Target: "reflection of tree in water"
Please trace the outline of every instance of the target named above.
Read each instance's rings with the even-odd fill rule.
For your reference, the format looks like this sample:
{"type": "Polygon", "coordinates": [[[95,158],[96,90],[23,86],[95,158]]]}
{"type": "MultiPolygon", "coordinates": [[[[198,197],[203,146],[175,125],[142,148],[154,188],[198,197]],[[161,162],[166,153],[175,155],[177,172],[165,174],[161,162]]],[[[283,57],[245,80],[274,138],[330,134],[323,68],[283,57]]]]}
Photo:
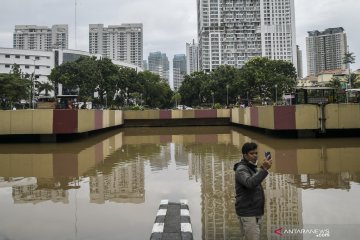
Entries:
{"type": "MultiPolygon", "coordinates": [[[[105,158],[103,162],[99,164],[92,169],[86,174],[91,176],[96,175],[97,170],[105,174],[110,174],[112,171],[114,166],[120,164],[126,163],[130,163],[135,160],[139,159],[142,161],[150,161],[150,164],[155,161],[162,161],[159,157],[162,151],[162,149],[166,148],[166,145],[154,144],[143,144],[139,145],[124,145],[118,149],[106,158],[105,158]]],[[[167,162],[163,164],[167,166],[167,162]]]]}
{"type": "Polygon", "coordinates": [[[24,185],[14,186],[12,189],[12,194],[15,204],[24,203],[28,203],[30,202],[35,204],[37,203],[51,200],[53,202],[61,202],[66,204],[69,203],[68,194],[67,190],[72,189],[78,189],[79,187],[78,180],[73,178],[69,178],[63,177],[65,178],[38,178],[36,183],[24,185]]]}
{"type": "Polygon", "coordinates": [[[231,144],[209,144],[194,143],[190,144],[184,144],[184,149],[186,152],[190,152],[194,155],[201,158],[211,155],[213,155],[217,158],[224,160],[232,160],[239,161],[241,156],[241,152],[238,148],[231,144]]]}

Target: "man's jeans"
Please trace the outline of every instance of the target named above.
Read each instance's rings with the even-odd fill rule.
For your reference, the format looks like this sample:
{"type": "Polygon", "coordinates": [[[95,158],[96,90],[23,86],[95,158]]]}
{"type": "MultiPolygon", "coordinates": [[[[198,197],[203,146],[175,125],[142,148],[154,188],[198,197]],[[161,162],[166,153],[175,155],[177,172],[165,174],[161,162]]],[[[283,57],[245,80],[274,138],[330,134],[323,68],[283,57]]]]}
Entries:
{"type": "Polygon", "coordinates": [[[259,240],[260,238],[260,230],[262,222],[262,216],[254,217],[242,217],[238,216],[240,223],[241,238],[239,239],[246,240],[259,240]]]}

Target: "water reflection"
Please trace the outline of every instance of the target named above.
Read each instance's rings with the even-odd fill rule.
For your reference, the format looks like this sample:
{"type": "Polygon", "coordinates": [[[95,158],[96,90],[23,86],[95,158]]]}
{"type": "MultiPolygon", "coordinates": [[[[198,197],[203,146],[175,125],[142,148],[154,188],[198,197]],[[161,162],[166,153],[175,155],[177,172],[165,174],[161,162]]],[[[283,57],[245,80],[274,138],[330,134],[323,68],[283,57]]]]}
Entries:
{"type": "MultiPolygon", "coordinates": [[[[4,221],[0,219],[0,239],[41,239],[45,236],[25,229],[23,235],[14,231],[17,221],[33,211],[26,203],[38,206],[37,211],[45,210],[41,214],[46,217],[56,216],[58,212],[52,208],[50,204],[63,204],[69,212],[76,212],[74,233],[63,236],[61,229],[52,233],[59,239],[98,239],[115,239],[116,231],[120,231],[121,239],[147,239],[150,235],[153,222],[160,199],[165,198],[176,201],[183,197],[189,199],[195,239],[239,239],[239,226],[234,207],[234,173],[231,166],[241,158],[240,149],[245,141],[256,141],[259,145],[259,152],[271,151],[274,159],[272,171],[264,184],[266,200],[262,239],[277,239],[274,230],[280,227],[301,229],[309,224],[360,224],[360,214],[354,214],[356,197],[360,195],[360,189],[353,185],[360,183],[360,162],[357,158],[360,153],[360,141],[356,139],[312,139],[302,140],[273,138],[240,129],[228,127],[199,127],[193,128],[153,128],[125,129],[104,134],[78,142],[55,144],[42,144],[0,145],[0,194],[5,201],[0,207],[4,221]],[[97,211],[98,228],[92,229],[92,211],[97,211]],[[342,207],[334,203],[341,199],[346,205],[342,207]],[[99,205],[106,205],[108,209],[99,210],[99,205]],[[336,208],[336,217],[331,210],[336,208]],[[77,206],[82,206],[84,210],[78,210],[77,206]],[[351,213],[352,219],[345,221],[351,213]],[[18,207],[26,204],[26,209],[18,207]],[[6,201],[10,197],[12,202],[6,201]],[[319,201],[325,208],[321,208],[319,201]]],[[[286,236],[286,239],[309,239],[310,235],[295,234],[286,236]]],[[[34,221],[42,224],[43,219],[33,214],[34,221]]],[[[66,216],[59,224],[68,224],[70,216],[66,216]]]]}

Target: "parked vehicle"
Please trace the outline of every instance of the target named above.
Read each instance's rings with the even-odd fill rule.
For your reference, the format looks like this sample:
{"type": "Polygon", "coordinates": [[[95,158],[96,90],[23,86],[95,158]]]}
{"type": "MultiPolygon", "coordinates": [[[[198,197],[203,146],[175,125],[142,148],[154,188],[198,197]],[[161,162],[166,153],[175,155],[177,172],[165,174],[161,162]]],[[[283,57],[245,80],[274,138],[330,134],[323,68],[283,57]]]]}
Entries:
{"type": "Polygon", "coordinates": [[[179,105],[178,104],[177,109],[182,110],[190,110],[194,108],[190,107],[189,107],[185,105],[179,105]]]}

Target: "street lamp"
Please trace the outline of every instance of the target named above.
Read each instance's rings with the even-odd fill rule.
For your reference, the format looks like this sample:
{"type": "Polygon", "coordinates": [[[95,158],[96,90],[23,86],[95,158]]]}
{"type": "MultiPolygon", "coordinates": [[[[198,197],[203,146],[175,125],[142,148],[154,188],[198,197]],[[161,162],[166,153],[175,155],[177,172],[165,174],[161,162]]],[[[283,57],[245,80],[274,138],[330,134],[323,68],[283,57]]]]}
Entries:
{"type": "Polygon", "coordinates": [[[229,105],[228,100],[228,96],[229,84],[226,85],[227,93],[227,107],[229,105]]]}
{"type": "Polygon", "coordinates": [[[35,81],[34,82],[35,77],[35,73],[36,65],[35,66],[36,59],[32,59],[33,61],[33,67],[34,65],[33,74],[31,86],[31,99],[32,109],[34,109],[34,97],[35,85],[34,87],[35,81]]]}
{"type": "Polygon", "coordinates": [[[212,106],[214,109],[214,93],[215,92],[211,91],[212,99],[212,106]]]}
{"type": "Polygon", "coordinates": [[[276,98],[275,105],[277,105],[277,89],[278,85],[276,83],[275,85],[275,96],[276,98]]]}
{"type": "Polygon", "coordinates": [[[128,87],[125,88],[126,92],[125,94],[126,98],[126,106],[128,106],[128,87]]]}

